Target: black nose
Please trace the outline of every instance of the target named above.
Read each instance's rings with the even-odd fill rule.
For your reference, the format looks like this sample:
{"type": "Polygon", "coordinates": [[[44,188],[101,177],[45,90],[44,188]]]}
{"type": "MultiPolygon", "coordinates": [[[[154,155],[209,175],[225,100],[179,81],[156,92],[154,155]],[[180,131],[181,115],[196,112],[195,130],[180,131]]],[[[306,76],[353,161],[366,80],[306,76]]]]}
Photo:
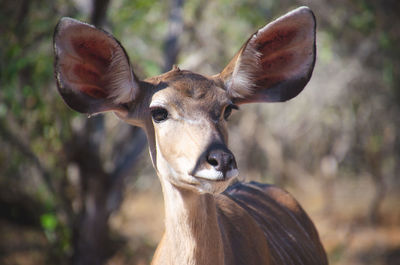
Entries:
{"type": "Polygon", "coordinates": [[[222,172],[225,176],[228,171],[232,169],[236,169],[236,163],[235,159],[233,155],[228,149],[224,148],[218,148],[216,149],[211,149],[208,153],[206,157],[207,162],[212,166],[218,171],[222,172]]]}

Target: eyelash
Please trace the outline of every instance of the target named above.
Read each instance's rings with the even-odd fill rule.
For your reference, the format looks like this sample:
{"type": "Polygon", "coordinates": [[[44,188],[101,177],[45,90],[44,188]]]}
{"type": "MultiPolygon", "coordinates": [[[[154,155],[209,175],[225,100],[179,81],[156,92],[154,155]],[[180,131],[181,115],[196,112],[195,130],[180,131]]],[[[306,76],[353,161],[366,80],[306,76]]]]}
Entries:
{"type": "Polygon", "coordinates": [[[229,120],[227,119],[229,118],[231,114],[233,109],[237,110],[240,108],[237,105],[231,104],[227,106],[226,105],[224,112],[224,114],[223,115],[225,120],[229,120]]]}
{"type": "Polygon", "coordinates": [[[154,122],[159,123],[164,121],[168,119],[169,114],[167,110],[165,108],[159,107],[155,107],[150,109],[151,115],[154,122]]]}

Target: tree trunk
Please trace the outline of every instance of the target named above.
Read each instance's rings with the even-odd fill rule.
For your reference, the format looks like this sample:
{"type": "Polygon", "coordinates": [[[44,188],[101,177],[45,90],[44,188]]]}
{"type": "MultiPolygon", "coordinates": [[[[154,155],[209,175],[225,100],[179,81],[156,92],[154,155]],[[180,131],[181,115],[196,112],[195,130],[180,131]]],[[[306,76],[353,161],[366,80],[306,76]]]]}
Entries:
{"type": "Polygon", "coordinates": [[[165,62],[163,72],[169,71],[176,62],[179,51],[179,44],[178,40],[183,31],[183,4],[184,0],[172,0],[171,3],[169,19],[168,34],[165,41],[164,46],[164,54],[165,54],[164,58],[165,62]]]}

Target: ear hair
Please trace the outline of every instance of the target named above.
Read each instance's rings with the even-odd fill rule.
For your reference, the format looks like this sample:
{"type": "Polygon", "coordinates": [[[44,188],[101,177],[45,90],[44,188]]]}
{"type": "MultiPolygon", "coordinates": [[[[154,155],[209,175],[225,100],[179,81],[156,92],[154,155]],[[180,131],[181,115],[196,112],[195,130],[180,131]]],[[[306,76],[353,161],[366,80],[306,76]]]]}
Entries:
{"type": "Polygon", "coordinates": [[[315,42],[315,31],[316,27],[315,18],[311,10],[306,7],[301,7],[292,11],[270,23],[265,26],[252,35],[235,56],[220,74],[216,75],[224,84],[227,90],[228,95],[238,104],[254,102],[280,102],[288,100],[296,96],[300,93],[311,77],[315,62],[316,49],[315,42]]]}
{"type": "MultiPolygon", "coordinates": [[[[250,45],[247,49],[244,49],[246,47],[247,43],[243,46],[244,52],[240,52],[232,74],[225,82],[225,86],[231,88],[227,91],[232,98],[244,98],[254,93],[255,87],[256,85],[254,81],[257,76],[261,70],[260,67],[260,58],[263,55],[250,45]]],[[[254,33],[253,39],[255,35],[254,33]]]]}
{"type": "Polygon", "coordinates": [[[139,92],[139,87],[137,82],[132,82],[129,80],[134,80],[136,79],[131,69],[129,68],[123,68],[119,66],[125,61],[127,56],[124,51],[118,50],[112,55],[111,63],[106,74],[105,79],[110,80],[108,84],[110,93],[107,98],[111,99],[115,104],[121,104],[130,102],[134,100],[139,92]],[[126,76],[130,76],[130,79],[127,79],[126,76]]]}

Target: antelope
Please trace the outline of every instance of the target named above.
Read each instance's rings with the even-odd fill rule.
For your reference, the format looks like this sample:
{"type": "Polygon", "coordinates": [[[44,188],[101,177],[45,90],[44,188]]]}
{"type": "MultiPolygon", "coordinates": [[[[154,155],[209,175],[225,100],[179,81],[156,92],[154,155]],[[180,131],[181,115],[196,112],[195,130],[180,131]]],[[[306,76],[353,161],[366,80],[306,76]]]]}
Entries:
{"type": "Polygon", "coordinates": [[[308,7],[299,7],[261,28],[249,38],[220,74],[206,76],[176,67],[166,73],[143,80],[139,79],[133,71],[127,54],[119,42],[110,34],[91,25],[69,18],[62,18],[56,28],[54,36],[55,72],[58,90],[67,105],[76,111],[90,115],[105,112],[114,112],[119,119],[131,125],[141,127],[147,135],[151,160],[161,183],[165,207],[165,232],[153,258],[152,264],[205,265],[239,264],[243,265],[284,264],[320,265],[329,263],[314,224],[296,200],[289,194],[276,186],[254,182],[241,182],[237,180],[238,170],[234,156],[227,146],[228,139],[227,120],[233,110],[241,104],[259,102],[284,102],[298,95],[311,78],[316,56],[315,34],[316,24],[314,15],[308,7]]]}

